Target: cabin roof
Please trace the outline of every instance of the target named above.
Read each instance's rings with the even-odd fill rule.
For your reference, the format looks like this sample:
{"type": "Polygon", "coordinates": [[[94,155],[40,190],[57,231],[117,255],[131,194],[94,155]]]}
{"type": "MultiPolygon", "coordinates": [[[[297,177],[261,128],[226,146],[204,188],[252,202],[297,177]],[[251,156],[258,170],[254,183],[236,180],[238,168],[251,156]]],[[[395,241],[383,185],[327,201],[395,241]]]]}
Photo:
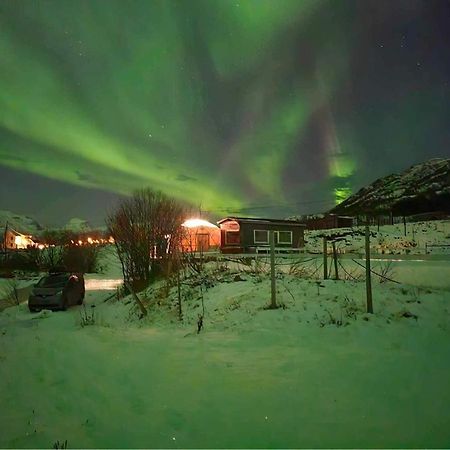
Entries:
{"type": "Polygon", "coordinates": [[[294,226],[305,227],[306,225],[297,221],[293,220],[276,219],[266,218],[255,218],[237,217],[233,216],[231,217],[227,217],[216,222],[220,225],[221,224],[228,221],[235,221],[239,223],[244,223],[265,224],[274,224],[289,225],[294,226]]]}

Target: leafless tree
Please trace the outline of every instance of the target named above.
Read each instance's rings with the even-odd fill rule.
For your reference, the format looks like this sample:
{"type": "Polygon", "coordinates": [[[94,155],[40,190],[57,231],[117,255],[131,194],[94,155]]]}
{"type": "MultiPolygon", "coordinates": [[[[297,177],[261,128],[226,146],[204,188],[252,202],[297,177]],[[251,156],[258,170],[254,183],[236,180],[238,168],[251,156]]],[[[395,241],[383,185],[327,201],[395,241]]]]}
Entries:
{"type": "Polygon", "coordinates": [[[167,196],[161,192],[148,189],[144,189],[135,192],[132,197],[123,200],[107,218],[107,224],[109,231],[115,242],[117,253],[121,263],[125,282],[130,284],[137,291],[148,285],[159,273],[166,272],[168,267],[172,267],[171,261],[173,256],[177,251],[180,245],[182,223],[185,218],[186,208],[181,202],[167,196]]]}
{"type": "Polygon", "coordinates": [[[19,284],[16,278],[11,278],[13,279],[9,279],[0,291],[0,311],[8,306],[15,306],[20,304],[19,284]]]}

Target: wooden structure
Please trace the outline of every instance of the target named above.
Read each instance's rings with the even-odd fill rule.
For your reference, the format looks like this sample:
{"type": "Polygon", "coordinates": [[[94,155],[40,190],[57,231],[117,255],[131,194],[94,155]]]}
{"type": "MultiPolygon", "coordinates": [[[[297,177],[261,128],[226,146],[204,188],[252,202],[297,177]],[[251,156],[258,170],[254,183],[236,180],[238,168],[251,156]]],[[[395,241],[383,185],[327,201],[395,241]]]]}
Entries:
{"type": "Polygon", "coordinates": [[[182,244],[182,250],[185,252],[205,252],[213,250],[218,250],[220,246],[220,229],[215,225],[203,219],[189,219],[182,224],[183,229],[182,244]]]}
{"type": "Polygon", "coordinates": [[[256,218],[228,217],[217,222],[220,228],[221,238],[221,242],[220,249],[222,253],[255,253],[260,250],[264,250],[268,251],[270,247],[269,233],[273,230],[275,241],[274,243],[276,251],[290,251],[297,250],[304,247],[304,233],[305,225],[296,221],[290,220],[256,218]]]}
{"type": "Polygon", "coordinates": [[[353,226],[354,221],[353,217],[345,216],[341,216],[334,214],[327,214],[322,217],[316,217],[308,219],[305,222],[307,229],[311,230],[328,229],[349,227],[353,226]]]}

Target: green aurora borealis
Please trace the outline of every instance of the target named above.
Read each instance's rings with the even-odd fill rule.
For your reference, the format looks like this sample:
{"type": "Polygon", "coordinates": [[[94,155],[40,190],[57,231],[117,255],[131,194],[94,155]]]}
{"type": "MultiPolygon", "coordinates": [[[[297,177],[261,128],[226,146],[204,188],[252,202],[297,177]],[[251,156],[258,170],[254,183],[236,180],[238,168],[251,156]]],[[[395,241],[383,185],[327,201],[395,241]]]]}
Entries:
{"type": "Polygon", "coordinates": [[[374,178],[434,156],[446,156],[450,153],[449,120],[449,60],[448,1],[234,0],[143,0],[51,0],[23,1],[3,0],[0,4],[0,165],[14,171],[23,171],[77,186],[123,194],[148,185],[221,215],[235,213],[263,215],[324,210],[374,178]]]}

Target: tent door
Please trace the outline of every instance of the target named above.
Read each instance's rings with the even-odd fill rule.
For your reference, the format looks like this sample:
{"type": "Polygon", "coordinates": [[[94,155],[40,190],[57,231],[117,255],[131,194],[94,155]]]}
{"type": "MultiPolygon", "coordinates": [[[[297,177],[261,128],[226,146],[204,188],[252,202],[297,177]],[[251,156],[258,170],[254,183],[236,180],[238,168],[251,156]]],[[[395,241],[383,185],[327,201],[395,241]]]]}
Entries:
{"type": "Polygon", "coordinates": [[[209,234],[197,234],[196,236],[197,242],[197,246],[196,244],[197,250],[197,251],[201,252],[205,252],[209,250],[209,234]]]}

